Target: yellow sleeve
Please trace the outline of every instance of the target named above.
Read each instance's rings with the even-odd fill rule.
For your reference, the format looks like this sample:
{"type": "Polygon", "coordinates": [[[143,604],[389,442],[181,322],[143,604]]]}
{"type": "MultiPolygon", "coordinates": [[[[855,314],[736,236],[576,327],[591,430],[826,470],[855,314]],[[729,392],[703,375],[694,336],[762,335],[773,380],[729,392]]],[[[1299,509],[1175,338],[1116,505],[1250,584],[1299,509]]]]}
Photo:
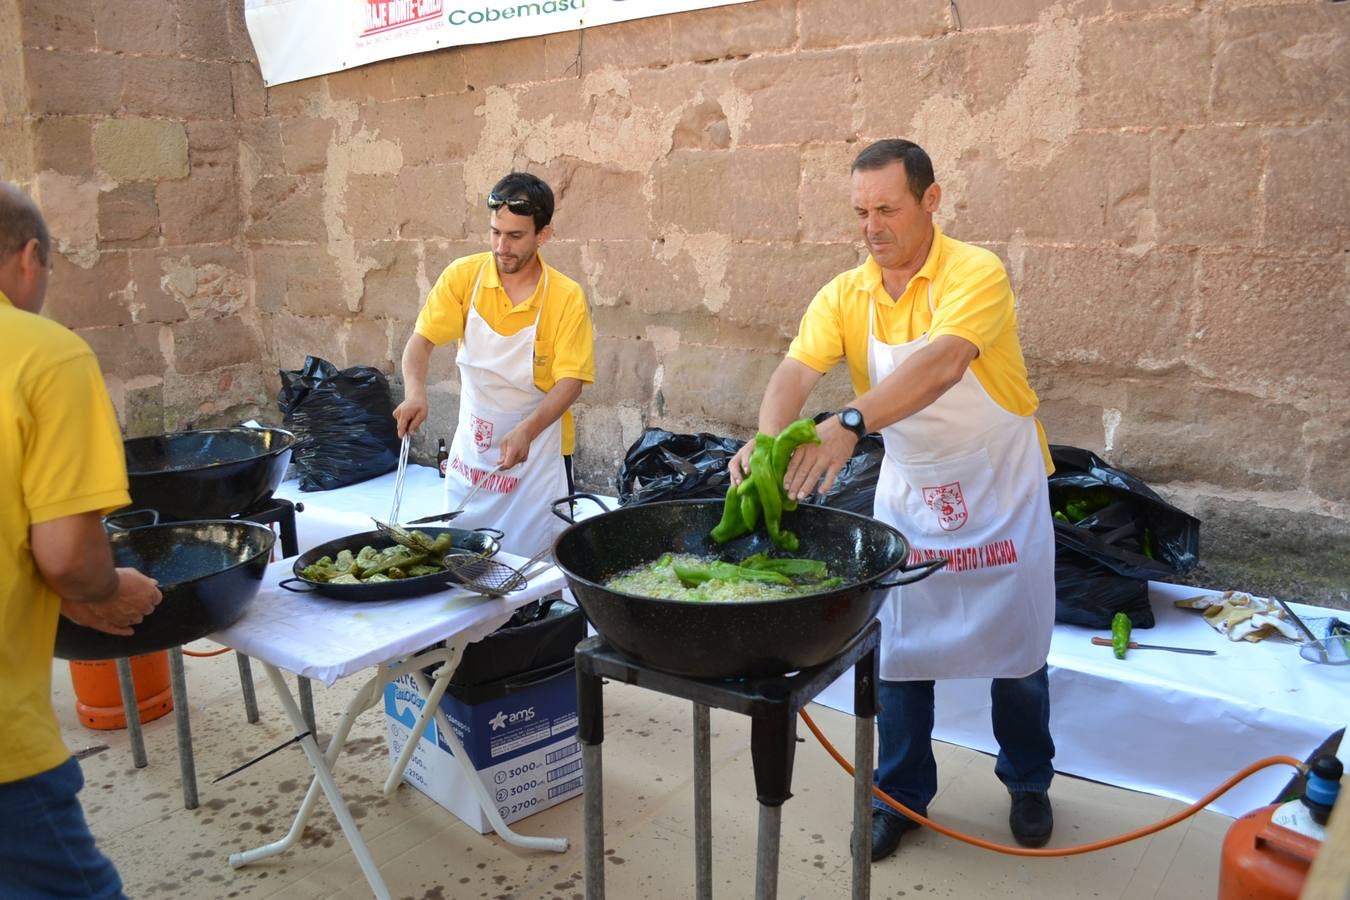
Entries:
{"type": "Polygon", "coordinates": [[[29,396],[35,423],[24,448],[22,482],[25,502],[33,524],[90,512],[104,514],[130,503],[121,432],[94,354],[86,346],[81,353],[60,358],[34,378],[29,396]]]}
{"type": "Polygon", "coordinates": [[[820,290],[810,303],[801,320],[798,333],[789,347],[787,357],[798,361],[823,374],[828,372],[845,358],[844,329],[837,283],[833,281],[820,290]]]}
{"type": "Polygon", "coordinates": [[[991,253],[982,252],[965,261],[947,276],[935,300],[935,310],[929,332],[929,342],[941,335],[954,335],[970,341],[983,355],[1007,327],[1014,312],[1014,298],[1006,272],[997,257],[991,253]]]}
{"type": "Polygon", "coordinates": [[[436,345],[442,345],[462,338],[465,330],[473,275],[473,270],[457,261],[444,270],[431,290],[418,316],[414,331],[436,345]]]}
{"type": "Polygon", "coordinates": [[[594,383],[595,375],[593,336],[593,326],[583,291],[578,286],[569,291],[563,304],[554,339],[551,368],[552,384],[563,378],[574,378],[589,384],[594,383]]]}

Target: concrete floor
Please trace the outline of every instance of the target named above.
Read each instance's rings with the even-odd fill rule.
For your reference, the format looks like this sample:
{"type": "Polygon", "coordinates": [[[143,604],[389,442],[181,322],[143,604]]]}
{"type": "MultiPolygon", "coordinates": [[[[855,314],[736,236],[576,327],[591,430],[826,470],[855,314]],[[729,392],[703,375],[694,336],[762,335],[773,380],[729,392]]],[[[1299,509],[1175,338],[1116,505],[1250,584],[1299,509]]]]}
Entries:
{"type": "MultiPolygon", "coordinates": [[[[308,783],[309,770],[298,747],[288,748],[218,785],[210,780],[291,737],[279,705],[258,666],[254,666],[262,720],[250,726],[245,720],[233,653],[186,662],[200,807],[184,810],[172,715],[145,725],[149,767],[134,769],[125,731],[87,731],[77,720],[67,664],[56,662],[54,698],[69,748],[84,755],[84,807],[101,845],[119,867],[131,898],[361,898],[371,894],[331,812],[323,799],[297,850],[237,871],[227,864],[228,854],[274,840],[284,833],[308,783]]],[[[569,838],[566,854],[514,850],[492,835],[480,835],[406,784],[388,799],[380,791],[388,764],[383,711],[376,707],[359,720],[335,774],[394,897],[424,900],[582,900],[582,801],[578,797],[515,824],[522,833],[569,838]]],[[[1215,896],[1221,842],[1231,819],[1206,812],[1151,837],[1095,853],[1051,859],[1022,859],[977,849],[928,831],[907,835],[897,855],[873,866],[873,898],[1177,898],[1215,896]]],[[[604,757],[608,897],[619,900],[693,897],[691,711],[685,703],[623,684],[605,688],[606,726],[604,757]]],[[[779,895],[782,899],[849,897],[850,780],[802,726],[794,773],[794,798],[784,807],[779,895]]],[[[718,898],[752,897],[756,821],[747,718],[712,710],[714,887],[718,898]]],[[[1183,807],[1176,802],[1063,776],[1051,787],[1057,826],[1051,846],[1070,847],[1141,827],[1183,807]]],[[[930,812],[939,822],[997,842],[1009,843],[1006,793],[993,776],[990,756],[939,743],[940,792],[930,812]]],[[[314,690],[320,732],[329,732],[358,683],[352,679],[314,690]]],[[[809,710],[831,740],[851,756],[852,719],[814,705],[809,710]]]]}

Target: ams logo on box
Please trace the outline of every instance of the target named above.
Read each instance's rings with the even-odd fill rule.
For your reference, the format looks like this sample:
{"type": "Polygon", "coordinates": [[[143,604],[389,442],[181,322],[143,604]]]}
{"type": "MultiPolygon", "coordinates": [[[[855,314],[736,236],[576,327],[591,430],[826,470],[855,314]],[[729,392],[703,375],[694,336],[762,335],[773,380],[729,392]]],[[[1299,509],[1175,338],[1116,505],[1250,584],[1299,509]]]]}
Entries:
{"type": "Polygon", "coordinates": [[[494,716],[488,720],[492,731],[504,729],[510,724],[515,724],[531,721],[536,715],[534,707],[528,707],[509,714],[504,711],[500,711],[494,716]]]}

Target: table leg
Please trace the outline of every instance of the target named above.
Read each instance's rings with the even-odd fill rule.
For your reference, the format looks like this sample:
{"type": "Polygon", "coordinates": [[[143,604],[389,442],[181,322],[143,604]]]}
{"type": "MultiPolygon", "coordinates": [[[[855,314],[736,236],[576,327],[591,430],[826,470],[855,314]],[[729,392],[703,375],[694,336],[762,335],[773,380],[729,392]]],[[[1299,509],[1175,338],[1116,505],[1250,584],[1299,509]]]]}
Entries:
{"type": "Polygon", "coordinates": [[[383,788],[383,793],[390,797],[401,782],[402,777],[428,724],[433,718],[455,669],[462,654],[463,645],[456,641],[443,647],[415,657],[427,666],[441,663],[430,689],[423,692],[425,702],[411,730],[409,737],[392,766],[383,788]]]}
{"type": "Polygon", "coordinates": [[[871,793],[873,774],[873,718],[855,715],[854,788],[854,799],[852,843],[852,900],[868,900],[870,895],[872,804],[871,793]]]}
{"type": "Polygon", "coordinates": [[[137,703],[136,693],[130,660],[124,657],[115,659],[116,667],[127,726],[129,741],[131,746],[134,768],[144,768],[148,764],[137,703]]]}
{"type": "Polygon", "coordinates": [[[318,739],[318,731],[316,723],[312,692],[312,685],[310,679],[302,676],[297,676],[298,691],[303,718],[308,730],[318,739]]]}
{"type": "MultiPolygon", "coordinates": [[[[341,828],[375,896],[381,900],[389,900],[390,894],[333,778],[330,767],[340,752],[356,715],[373,705],[371,686],[377,684],[381,692],[387,667],[381,665],[376,676],[361,689],[349,704],[325,753],[321,753],[311,732],[299,742],[315,774],[312,783],[290,832],[282,840],[256,849],[233,854],[229,858],[230,865],[237,868],[259,859],[270,857],[289,848],[298,839],[312,808],[318,789],[322,790],[330,803],[341,828]]],[[[289,720],[298,735],[307,732],[307,724],[280,671],[270,663],[264,663],[264,668],[289,720]]]]}
{"type": "Polygon", "coordinates": [[[184,807],[189,810],[198,808],[198,798],[196,774],[190,724],[190,707],[187,694],[182,647],[174,647],[169,650],[170,676],[177,736],[177,744],[184,801],[184,807]]]}
{"type": "Polygon", "coordinates": [[[757,849],[755,900],[776,900],[777,895],[782,805],[771,805],[760,803],[757,849]]]}
{"type": "Polygon", "coordinates": [[[605,900],[603,784],[602,748],[603,736],[603,712],[602,679],[581,666],[582,655],[578,654],[576,672],[578,704],[578,738],[582,746],[584,789],[584,875],[586,900],[605,900]]]}
{"type": "Polygon", "coordinates": [[[711,808],[710,739],[710,711],[708,705],[695,703],[693,707],[694,757],[694,818],[696,889],[696,900],[712,900],[711,808]]]}
{"type": "Polygon", "coordinates": [[[236,653],[236,657],[240,679],[240,684],[244,702],[247,722],[251,724],[258,722],[260,718],[257,705],[255,690],[252,678],[250,662],[248,656],[242,653],[236,653]]]}

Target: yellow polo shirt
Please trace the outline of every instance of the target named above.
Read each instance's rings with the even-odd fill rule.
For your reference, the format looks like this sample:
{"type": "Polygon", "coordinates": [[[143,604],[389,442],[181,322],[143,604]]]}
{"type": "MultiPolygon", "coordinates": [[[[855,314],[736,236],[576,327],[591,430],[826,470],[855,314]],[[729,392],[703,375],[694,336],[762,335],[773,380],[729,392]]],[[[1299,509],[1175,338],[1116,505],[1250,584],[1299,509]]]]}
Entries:
{"type": "Polygon", "coordinates": [[[51,702],[51,668],[60,600],[42,580],[32,555],[29,534],[31,525],[91,511],[105,513],[130,503],[120,429],[94,354],[83,340],[60,324],[17,308],[0,292],[0,734],[0,783],[11,782],[50,770],[68,759],[51,702]]]}
{"type": "MultiPolygon", "coordinates": [[[[511,336],[539,320],[534,343],[534,385],[546,394],[561,378],[574,378],[586,383],[594,383],[593,327],[582,287],[538,257],[547,271],[548,297],[543,296],[545,278],[541,277],[532,296],[515,305],[503,288],[491,253],[487,252],[456,259],[441,274],[429,294],[416,322],[414,331],[437,346],[463,338],[475,282],[482,276],[474,309],[493,330],[504,336],[511,336]]],[[[575,425],[570,408],[562,416],[562,453],[572,455],[575,445],[575,425]]]]}
{"type": "MultiPolygon", "coordinates": [[[[1030,386],[1019,339],[1014,296],[1002,261],[991,251],[947,237],[935,224],[933,245],[923,267],[912,277],[900,299],[893,300],[883,286],[881,267],[870,256],[861,266],[838,275],[820,290],[808,307],[787,356],[823,374],[846,359],[855,392],[860,395],[871,389],[868,369],[869,299],[875,301],[875,331],[878,339],[892,345],[911,342],[926,334],[929,342],[941,335],[954,335],[972,342],[980,352],[969,368],[994,401],[1016,415],[1033,416],[1040,402],[1030,386]],[[928,290],[931,286],[933,308],[930,313],[928,290]]],[[[1044,430],[1036,421],[1047,472],[1053,471],[1044,430]]]]}

